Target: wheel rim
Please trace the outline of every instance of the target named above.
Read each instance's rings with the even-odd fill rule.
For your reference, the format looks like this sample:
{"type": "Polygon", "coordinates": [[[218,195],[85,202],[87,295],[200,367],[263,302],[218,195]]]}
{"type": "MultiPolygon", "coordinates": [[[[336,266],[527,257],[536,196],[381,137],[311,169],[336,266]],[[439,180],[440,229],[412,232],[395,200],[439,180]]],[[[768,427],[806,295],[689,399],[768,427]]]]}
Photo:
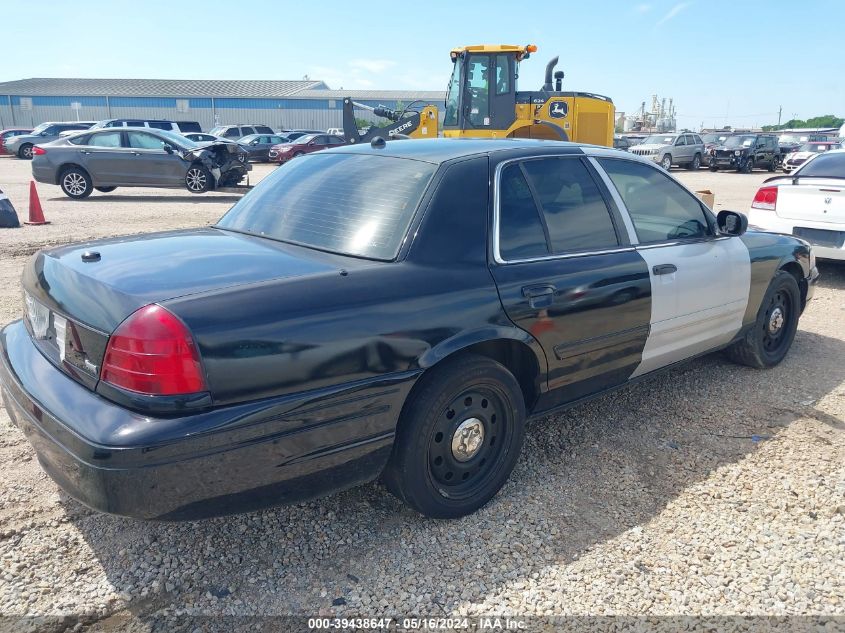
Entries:
{"type": "Polygon", "coordinates": [[[22,153],[25,159],[26,158],[32,158],[32,146],[26,146],[22,148],[22,153]]]}
{"type": "Polygon", "coordinates": [[[764,321],[763,346],[768,353],[773,354],[779,353],[787,342],[793,311],[791,295],[781,290],[774,294],[767,308],[764,321]]]}
{"type": "Polygon", "coordinates": [[[84,177],[77,172],[70,172],[63,177],[63,185],[66,191],[72,195],[76,196],[84,194],[87,188],[87,184],[84,177]]]}
{"type": "Polygon", "coordinates": [[[186,183],[189,189],[193,191],[201,191],[205,188],[207,180],[205,175],[201,169],[193,168],[186,173],[186,183]]]}
{"type": "Polygon", "coordinates": [[[453,499],[472,497],[495,476],[501,464],[501,458],[508,444],[513,425],[502,395],[492,388],[476,386],[462,392],[440,413],[431,435],[428,454],[429,472],[434,484],[443,496],[453,499]]]}
{"type": "Polygon", "coordinates": [[[750,173],[753,170],[754,166],[754,161],[753,159],[749,159],[746,164],[746,171],[750,173]]]}
{"type": "Polygon", "coordinates": [[[671,158],[667,157],[664,157],[662,164],[663,168],[667,170],[671,169],[671,158]]]}
{"type": "Polygon", "coordinates": [[[700,158],[697,156],[696,156],[693,161],[693,167],[694,169],[698,169],[700,166],[700,158]]]}

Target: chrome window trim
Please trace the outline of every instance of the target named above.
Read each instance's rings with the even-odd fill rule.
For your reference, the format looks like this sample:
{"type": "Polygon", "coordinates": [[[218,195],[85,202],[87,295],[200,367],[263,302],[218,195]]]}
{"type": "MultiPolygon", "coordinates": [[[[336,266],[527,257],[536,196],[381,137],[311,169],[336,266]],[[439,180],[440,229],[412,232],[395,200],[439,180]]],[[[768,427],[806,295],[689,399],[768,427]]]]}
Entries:
{"type": "MultiPolygon", "coordinates": [[[[525,156],[504,160],[497,165],[494,174],[493,227],[492,236],[494,261],[501,265],[527,263],[551,260],[556,260],[633,251],[636,249],[633,243],[629,246],[619,246],[605,249],[593,250],[575,251],[559,254],[551,254],[541,257],[517,259],[504,259],[500,254],[500,179],[502,170],[510,164],[529,161],[534,159],[563,158],[580,159],[586,157],[584,153],[580,154],[549,154],[525,156]]],[[[631,221],[626,216],[628,210],[623,211],[621,206],[620,211],[624,221],[631,221]]],[[[610,208],[608,214],[612,220],[610,208]]],[[[611,194],[616,190],[611,188],[611,194]]]]}

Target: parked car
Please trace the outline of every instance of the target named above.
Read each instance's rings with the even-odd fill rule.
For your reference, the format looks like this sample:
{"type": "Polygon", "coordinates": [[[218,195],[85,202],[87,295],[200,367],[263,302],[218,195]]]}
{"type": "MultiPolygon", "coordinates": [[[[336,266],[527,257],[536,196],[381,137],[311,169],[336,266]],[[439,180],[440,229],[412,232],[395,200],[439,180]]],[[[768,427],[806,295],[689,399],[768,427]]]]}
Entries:
{"type": "Polygon", "coordinates": [[[248,152],[250,160],[257,160],[263,162],[270,162],[269,152],[274,146],[286,143],[288,139],[285,136],[277,135],[255,134],[246,136],[238,140],[238,143],[248,152]]]}
{"type": "MultiPolygon", "coordinates": [[[[306,135],[319,134],[325,134],[321,131],[313,130],[283,130],[280,134],[284,136],[291,142],[301,137],[306,135]]],[[[343,137],[342,133],[340,136],[343,137]]]]}
{"type": "Polygon", "coordinates": [[[341,146],[345,144],[345,140],[340,137],[323,134],[305,134],[290,142],[275,145],[271,147],[268,154],[269,160],[276,161],[282,163],[305,154],[319,151],[333,147],[341,146]]]}
{"type": "Polygon", "coordinates": [[[798,150],[798,147],[804,143],[816,141],[824,142],[828,141],[827,136],[822,134],[814,133],[808,133],[804,134],[798,133],[787,133],[779,135],[778,139],[779,147],[783,156],[798,150]]]}
{"type": "Polygon", "coordinates": [[[700,135],[692,133],[668,133],[664,134],[655,134],[648,137],[640,144],[630,150],[633,154],[647,157],[660,165],[667,171],[673,166],[685,166],[689,169],[696,170],[700,167],[704,150],[704,145],[700,135]]]}
{"type": "Polygon", "coordinates": [[[344,137],[344,132],[342,128],[332,127],[334,128],[329,128],[326,132],[327,134],[332,135],[343,137],[344,137]]]}
{"type": "Polygon", "coordinates": [[[786,355],[818,275],[809,244],[793,237],[749,231],[742,213],[723,210],[716,217],[689,190],[651,162],[605,148],[519,139],[513,141],[435,139],[340,147],[298,159],[268,175],[214,226],[101,240],[38,252],[21,275],[26,315],[0,332],[0,379],[9,416],[31,442],[43,467],[68,493],[96,510],[142,518],[191,519],[311,498],[378,478],[404,502],[429,517],[448,518],[466,515],[488,502],[504,484],[518,458],[528,418],[616,388],[677,363],[722,348],[737,362],[760,368],[777,365],[786,355]]]}
{"type": "Polygon", "coordinates": [[[782,157],[776,136],[772,134],[737,134],[727,138],[723,145],[711,148],[709,167],[712,172],[722,168],[732,169],[738,172],[750,173],[754,168],[765,168],[769,171],[774,171],[781,165],[782,157]]]}
{"type": "Polygon", "coordinates": [[[18,136],[31,134],[32,130],[31,128],[7,128],[0,130],[0,155],[11,154],[15,153],[7,150],[5,144],[6,140],[18,136]]]}
{"type": "Polygon", "coordinates": [[[198,143],[211,142],[224,141],[229,140],[209,134],[200,132],[194,132],[190,133],[184,133],[183,136],[193,141],[198,143]]]}
{"type": "Polygon", "coordinates": [[[845,261],[845,150],[837,149],[813,155],[788,176],[779,176],[767,179],[756,193],[749,211],[749,222],[765,230],[794,235],[812,244],[818,258],[845,261]]]}
{"type": "Polygon", "coordinates": [[[232,140],[237,140],[247,135],[260,134],[264,134],[271,135],[275,134],[274,130],[270,127],[262,124],[236,124],[234,125],[221,125],[213,128],[208,132],[213,135],[232,140]]]}
{"type": "Polygon", "coordinates": [[[629,151],[633,145],[626,137],[614,135],[613,144],[613,148],[625,151],[629,151]]]}
{"type": "Polygon", "coordinates": [[[37,181],[60,186],[67,196],[78,199],[88,197],[94,189],[109,193],[118,187],[184,187],[192,193],[203,193],[221,187],[237,186],[245,177],[250,169],[247,159],[248,155],[238,144],[227,141],[198,144],[176,133],[146,128],[106,128],[61,139],[48,144],[35,146],[32,168],[33,176],[37,181]]]}
{"type": "Polygon", "coordinates": [[[701,135],[702,140],[704,144],[704,152],[702,156],[702,165],[709,166],[710,162],[710,150],[722,145],[733,132],[723,131],[721,132],[714,132],[701,135]]]}
{"type": "Polygon", "coordinates": [[[817,153],[822,153],[834,149],[840,149],[840,144],[837,142],[821,142],[816,141],[805,143],[798,147],[796,151],[785,156],[782,163],[782,168],[785,173],[789,173],[801,165],[817,153]]]}
{"type": "Polygon", "coordinates": [[[81,122],[46,122],[37,126],[28,134],[15,136],[6,140],[4,144],[7,152],[16,155],[19,159],[32,160],[32,148],[37,144],[43,144],[60,138],[61,132],[88,130],[95,122],[90,121],[81,122]]]}
{"type": "Polygon", "coordinates": [[[174,132],[183,134],[188,133],[201,133],[202,129],[199,123],[195,121],[175,121],[155,119],[106,119],[95,124],[92,129],[97,128],[130,127],[138,128],[145,127],[174,132]]]}

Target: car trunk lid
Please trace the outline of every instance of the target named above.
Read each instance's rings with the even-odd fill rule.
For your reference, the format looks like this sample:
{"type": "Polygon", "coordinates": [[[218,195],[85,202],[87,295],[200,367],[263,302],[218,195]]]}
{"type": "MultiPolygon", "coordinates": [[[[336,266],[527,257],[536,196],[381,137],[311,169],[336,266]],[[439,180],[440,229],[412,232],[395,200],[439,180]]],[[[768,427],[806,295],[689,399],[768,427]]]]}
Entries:
{"type": "Polygon", "coordinates": [[[93,389],[96,385],[109,336],[122,321],[141,307],[179,297],[233,286],[289,277],[300,277],[355,265],[355,259],[315,251],[262,238],[213,228],[206,228],[104,240],[64,247],[36,254],[24,271],[26,327],[44,355],[71,377],[93,389]]]}
{"type": "Polygon", "coordinates": [[[786,219],[800,220],[827,223],[845,223],[845,180],[839,181],[824,179],[814,179],[804,180],[799,178],[797,184],[779,187],[776,211],[777,215],[786,219]]]}

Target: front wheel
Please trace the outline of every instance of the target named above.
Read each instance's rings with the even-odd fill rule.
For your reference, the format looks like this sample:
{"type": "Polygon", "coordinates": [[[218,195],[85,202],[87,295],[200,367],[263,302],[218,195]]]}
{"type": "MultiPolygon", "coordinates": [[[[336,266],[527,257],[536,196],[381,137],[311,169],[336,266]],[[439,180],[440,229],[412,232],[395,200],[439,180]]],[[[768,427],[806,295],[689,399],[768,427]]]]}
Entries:
{"type": "Polygon", "coordinates": [[[670,155],[666,154],[662,159],[660,165],[667,171],[669,171],[671,167],[672,163],[672,159],[670,155]]]}
{"type": "Polygon", "coordinates": [[[209,170],[200,165],[193,165],[186,171],[185,179],[186,188],[192,193],[204,193],[210,190],[212,186],[213,177],[209,170]]]}
{"type": "Polygon", "coordinates": [[[33,157],[33,144],[27,143],[21,146],[18,151],[18,158],[25,160],[31,160],[33,157]]]}
{"type": "Polygon", "coordinates": [[[790,273],[781,270],[776,273],[761,303],[754,326],[741,340],[735,343],[727,349],[728,357],[735,362],[757,368],[768,368],[779,364],[787,354],[794,339],[800,314],[800,291],[796,280],[790,273]]]}
{"type": "Polygon", "coordinates": [[[383,474],[384,483],[392,493],[425,516],[436,518],[456,518],[473,512],[487,503],[502,487],[516,463],[524,437],[525,405],[520,387],[513,375],[499,363],[484,357],[468,354],[430,370],[424,375],[405,405],[397,430],[393,452],[383,474]]]}
{"type": "Polygon", "coordinates": [[[746,161],[741,171],[744,173],[748,174],[752,172],[755,166],[755,162],[753,157],[749,157],[746,161]]]}
{"type": "MultiPolygon", "coordinates": [[[[714,172],[718,171],[718,166],[712,162],[711,163],[709,166],[709,170],[712,172],[714,172]]],[[[711,158],[711,161],[715,160],[711,158]]]]}
{"type": "Polygon", "coordinates": [[[103,193],[109,193],[113,191],[118,187],[115,186],[108,186],[104,187],[95,187],[96,190],[103,193]]]}
{"type": "Polygon", "coordinates": [[[81,199],[86,198],[92,193],[93,185],[90,177],[83,169],[76,167],[72,167],[65,170],[60,177],[60,185],[64,193],[69,197],[75,199],[81,199]]]}
{"type": "Polygon", "coordinates": [[[776,158],[772,158],[770,165],[768,167],[768,171],[770,172],[774,172],[778,168],[779,162],[776,158]]]}

